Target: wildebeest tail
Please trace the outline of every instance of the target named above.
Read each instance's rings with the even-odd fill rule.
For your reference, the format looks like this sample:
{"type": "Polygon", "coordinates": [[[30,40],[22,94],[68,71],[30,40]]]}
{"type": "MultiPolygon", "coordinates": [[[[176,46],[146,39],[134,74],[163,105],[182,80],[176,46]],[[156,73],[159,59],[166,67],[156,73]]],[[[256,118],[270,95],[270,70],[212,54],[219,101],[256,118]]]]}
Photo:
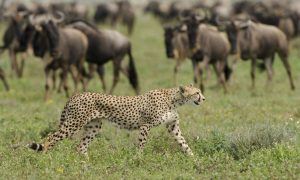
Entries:
{"type": "Polygon", "coordinates": [[[228,81],[229,80],[232,73],[232,71],[231,66],[230,68],[227,62],[226,63],[224,68],[225,80],[228,81]]]}
{"type": "Polygon", "coordinates": [[[34,143],[30,143],[32,144],[28,144],[27,147],[35,151],[43,151],[44,148],[42,144],[34,143]]]}
{"type": "Polygon", "coordinates": [[[136,91],[138,94],[139,92],[139,88],[138,77],[134,61],[133,57],[131,53],[131,48],[130,46],[128,53],[129,58],[128,71],[128,75],[130,83],[136,91]]]}

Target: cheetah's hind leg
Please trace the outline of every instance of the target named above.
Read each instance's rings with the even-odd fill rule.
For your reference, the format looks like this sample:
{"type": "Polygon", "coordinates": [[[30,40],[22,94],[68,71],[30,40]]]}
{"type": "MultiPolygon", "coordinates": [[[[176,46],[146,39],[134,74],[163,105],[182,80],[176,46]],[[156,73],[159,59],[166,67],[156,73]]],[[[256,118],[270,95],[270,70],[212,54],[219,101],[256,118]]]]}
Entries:
{"type": "Polygon", "coordinates": [[[77,151],[82,154],[86,156],[88,156],[87,150],[90,143],[91,142],[92,142],[96,135],[100,132],[102,124],[101,120],[99,119],[94,119],[84,126],[84,130],[83,135],[79,144],[77,147],[77,151]]]}
{"type": "MultiPolygon", "coordinates": [[[[48,135],[47,139],[45,140],[43,144],[31,143],[26,146],[36,151],[41,151],[45,152],[49,150],[58,142],[66,138],[72,137],[75,134],[80,131],[80,129],[86,124],[75,123],[77,124],[72,124],[72,126],[68,125],[69,124],[68,120],[66,120],[60,125],[59,130],[52,134],[48,135]]],[[[76,122],[81,122],[79,121],[73,121],[76,122]]]]}

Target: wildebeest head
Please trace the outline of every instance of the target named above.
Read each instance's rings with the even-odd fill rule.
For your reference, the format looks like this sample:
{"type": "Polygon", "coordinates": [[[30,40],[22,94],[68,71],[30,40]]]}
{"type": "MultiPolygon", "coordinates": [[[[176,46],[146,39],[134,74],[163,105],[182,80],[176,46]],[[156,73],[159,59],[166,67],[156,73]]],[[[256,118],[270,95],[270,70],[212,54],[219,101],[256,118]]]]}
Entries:
{"type": "MultiPolygon", "coordinates": [[[[237,35],[236,40],[239,45],[240,51],[249,50],[253,44],[252,39],[252,32],[251,28],[253,23],[250,19],[246,20],[237,20],[233,21],[233,23],[237,30],[237,35]]],[[[241,53],[242,60],[243,59],[248,59],[245,55],[247,56],[250,54],[241,53]],[[242,57],[244,56],[244,58],[242,57]]]]}
{"type": "Polygon", "coordinates": [[[27,23],[24,29],[21,34],[21,35],[19,39],[19,47],[20,45],[19,49],[22,51],[25,51],[28,47],[29,43],[30,43],[34,33],[34,27],[29,23],[27,23]]]}
{"type": "Polygon", "coordinates": [[[195,14],[189,17],[189,18],[184,20],[184,22],[187,26],[187,30],[189,42],[189,45],[190,49],[194,49],[196,47],[196,43],[197,35],[199,24],[205,21],[205,17],[201,17],[198,15],[195,14]]]}
{"type": "Polygon", "coordinates": [[[50,53],[53,57],[57,57],[59,56],[59,52],[58,48],[59,44],[59,34],[58,23],[62,22],[64,18],[65,17],[61,14],[60,13],[61,18],[57,18],[52,15],[46,15],[35,17],[31,16],[30,19],[31,24],[33,25],[36,32],[33,41],[34,45],[33,46],[39,49],[35,49],[40,52],[37,53],[39,54],[44,54],[46,50],[47,51],[51,52],[50,53]],[[42,49],[37,47],[40,46],[42,47],[42,49]],[[48,49],[43,49],[46,48],[48,49]]]}
{"type": "Polygon", "coordinates": [[[228,37],[229,43],[230,41],[231,48],[230,53],[235,54],[237,51],[237,32],[238,32],[236,27],[234,23],[230,21],[226,26],[226,33],[228,37]]]}
{"type": "Polygon", "coordinates": [[[146,6],[144,9],[144,13],[150,13],[157,14],[159,10],[158,11],[159,7],[159,2],[157,1],[150,1],[146,6]]]}
{"type": "Polygon", "coordinates": [[[224,28],[226,32],[228,39],[230,43],[231,47],[230,53],[235,54],[237,51],[237,46],[238,32],[248,28],[250,23],[250,20],[246,19],[238,19],[238,18],[230,20],[221,21],[218,16],[217,18],[216,16],[216,21],[218,26],[220,27],[220,26],[224,28]]]}
{"type": "Polygon", "coordinates": [[[174,38],[180,33],[186,33],[186,26],[184,25],[180,25],[178,26],[168,26],[164,27],[164,37],[166,52],[166,54],[168,58],[173,58],[177,55],[174,54],[174,38]]]}
{"type": "Polygon", "coordinates": [[[172,42],[173,36],[174,27],[164,27],[164,40],[165,44],[166,52],[168,58],[172,58],[174,57],[173,48],[172,42]]]}
{"type": "Polygon", "coordinates": [[[3,43],[5,48],[7,48],[12,45],[13,45],[14,50],[20,51],[21,50],[19,45],[22,34],[26,25],[27,16],[29,12],[25,11],[11,12],[7,11],[6,13],[5,11],[5,17],[9,19],[9,23],[4,33],[3,38],[3,43]]]}

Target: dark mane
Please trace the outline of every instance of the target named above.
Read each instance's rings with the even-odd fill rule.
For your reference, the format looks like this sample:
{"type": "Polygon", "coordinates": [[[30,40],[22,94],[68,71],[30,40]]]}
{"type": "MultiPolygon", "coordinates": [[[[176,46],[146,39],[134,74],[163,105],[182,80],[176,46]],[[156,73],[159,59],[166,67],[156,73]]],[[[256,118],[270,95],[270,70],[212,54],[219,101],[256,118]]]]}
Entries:
{"type": "Polygon", "coordinates": [[[57,25],[55,25],[51,20],[49,23],[41,25],[43,26],[43,29],[47,35],[47,36],[49,43],[50,53],[53,53],[59,45],[60,37],[59,29],[58,29],[57,25]]]}

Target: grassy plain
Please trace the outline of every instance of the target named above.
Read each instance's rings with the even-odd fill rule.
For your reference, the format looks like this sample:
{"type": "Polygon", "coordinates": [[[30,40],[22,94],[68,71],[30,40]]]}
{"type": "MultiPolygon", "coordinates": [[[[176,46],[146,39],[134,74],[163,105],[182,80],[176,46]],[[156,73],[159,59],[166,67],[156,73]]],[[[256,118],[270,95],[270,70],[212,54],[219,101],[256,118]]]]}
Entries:
{"type": "MultiPolygon", "coordinates": [[[[279,59],[274,60],[275,74],[272,87],[265,90],[266,74],[257,72],[257,86],[255,91],[250,90],[250,62],[239,62],[227,95],[223,94],[222,88],[216,85],[215,74],[207,81],[206,102],[199,107],[185,106],[180,108],[181,126],[184,135],[195,154],[192,158],[181,153],[176,143],[172,141],[165,127],[154,128],[150,133],[150,137],[143,154],[138,157],[136,145],[137,132],[128,133],[124,130],[118,130],[108,123],[104,124],[102,132],[89,148],[89,161],[77,154],[75,148],[78,142],[73,140],[66,140],[58,144],[53,150],[46,154],[36,153],[23,147],[12,149],[12,145],[34,141],[41,142],[44,135],[57,127],[61,111],[67,99],[63,94],[52,93],[51,101],[43,102],[44,88],[44,80],[43,65],[40,59],[31,57],[26,61],[25,74],[21,80],[10,76],[10,66],[6,52],[1,58],[0,66],[6,70],[11,91],[6,92],[0,83],[0,179],[132,179],[206,179],[210,178],[217,179],[243,178],[250,179],[300,179],[300,59],[299,54],[300,50],[295,48],[291,52],[290,61],[297,91],[291,91],[286,73],[279,59]]],[[[137,20],[133,36],[131,38],[133,45],[133,53],[138,71],[142,92],[158,88],[166,88],[173,87],[172,73],[175,62],[166,58],[163,40],[163,31],[158,22],[151,17],[140,15],[137,20]]],[[[191,63],[188,59],[180,69],[178,80],[180,84],[188,84],[192,82],[192,74],[191,63]]],[[[120,95],[134,95],[133,91],[123,75],[114,94],[120,95]]],[[[89,87],[90,91],[101,92],[101,85],[98,78],[94,78],[89,87]]],[[[106,80],[110,86],[112,79],[112,64],[106,64],[106,80]]],[[[2,35],[4,26],[0,26],[2,35]]]]}

